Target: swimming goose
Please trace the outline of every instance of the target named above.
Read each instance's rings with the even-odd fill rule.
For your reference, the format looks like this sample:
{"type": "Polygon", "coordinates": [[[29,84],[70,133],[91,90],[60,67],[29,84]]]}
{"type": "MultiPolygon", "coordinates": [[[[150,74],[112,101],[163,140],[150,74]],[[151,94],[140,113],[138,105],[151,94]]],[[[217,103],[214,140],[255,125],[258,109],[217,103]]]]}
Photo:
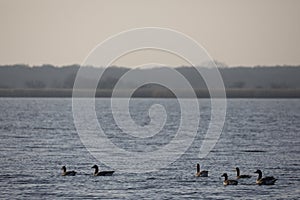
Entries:
{"type": "Polygon", "coordinates": [[[249,175],[240,175],[240,170],[237,166],[236,168],[237,175],[237,179],[244,178],[250,178],[253,176],[249,175]]]}
{"type": "Polygon", "coordinates": [[[228,180],[228,176],[227,173],[225,173],[220,177],[225,177],[224,183],[223,181],[224,186],[231,185],[237,185],[238,183],[238,181],[234,180],[228,180]]]}
{"type": "Polygon", "coordinates": [[[200,166],[197,162],[197,172],[195,176],[200,177],[208,177],[208,171],[205,170],[201,171],[200,170],[200,166]]]}
{"type": "Polygon", "coordinates": [[[63,176],[75,176],[77,172],[75,171],[66,171],[66,167],[64,165],[61,169],[63,170],[62,175],[63,176]]]}
{"type": "Polygon", "coordinates": [[[260,185],[272,185],[278,180],[272,176],[269,176],[262,178],[262,171],[258,169],[258,170],[253,173],[258,173],[258,177],[256,181],[257,184],[260,185]]]}
{"type": "Polygon", "coordinates": [[[99,171],[99,167],[97,165],[93,165],[95,166],[91,167],[95,169],[94,174],[94,176],[110,176],[115,172],[113,171],[99,171]]]}

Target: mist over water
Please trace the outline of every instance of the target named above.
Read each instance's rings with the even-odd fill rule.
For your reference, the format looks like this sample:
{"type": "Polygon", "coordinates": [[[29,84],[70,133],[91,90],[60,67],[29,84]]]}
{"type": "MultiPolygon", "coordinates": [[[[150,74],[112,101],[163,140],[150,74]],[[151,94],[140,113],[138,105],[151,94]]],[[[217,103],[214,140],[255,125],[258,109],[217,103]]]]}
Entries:
{"type": "MultiPolygon", "coordinates": [[[[0,103],[0,175],[1,199],[42,199],[74,198],[137,199],[143,198],[158,199],[180,199],[184,198],[195,199],[239,199],[247,197],[249,199],[295,199],[299,197],[300,171],[300,162],[299,158],[300,148],[300,99],[229,99],[226,120],[223,132],[218,142],[210,154],[204,160],[198,160],[199,150],[210,119],[210,103],[208,99],[199,100],[201,117],[198,132],[193,143],[185,153],[176,161],[167,167],[151,173],[129,173],[116,171],[112,177],[93,177],[91,167],[97,163],[103,171],[111,168],[94,159],[81,142],[74,125],[73,120],[71,99],[39,98],[1,98],[0,103]],[[241,170],[241,174],[250,174],[253,178],[246,180],[239,180],[239,185],[224,187],[220,176],[225,172],[233,179],[236,175],[234,169],[237,165],[241,170]],[[279,179],[274,186],[259,186],[255,185],[256,174],[252,173],[257,169],[261,169],[264,175],[270,175],[279,179]],[[209,178],[198,178],[194,176],[196,169],[196,163],[200,163],[203,170],[209,170],[209,178]],[[79,175],[72,177],[63,177],[60,170],[62,165],[66,165],[68,170],[76,170],[79,175]]],[[[149,123],[148,108],[154,104],[160,104],[165,107],[167,115],[166,123],[161,132],[149,138],[138,139],[123,133],[116,125],[111,112],[109,99],[96,99],[96,111],[99,122],[109,139],[116,145],[129,151],[153,151],[167,144],[172,140],[180,122],[180,110],[176,99],[133,99],[130,104],[132,119],[138,124],[143,126],[149,123]]],[[[99,151],[111,151],[100,147],[99,151]]]]}

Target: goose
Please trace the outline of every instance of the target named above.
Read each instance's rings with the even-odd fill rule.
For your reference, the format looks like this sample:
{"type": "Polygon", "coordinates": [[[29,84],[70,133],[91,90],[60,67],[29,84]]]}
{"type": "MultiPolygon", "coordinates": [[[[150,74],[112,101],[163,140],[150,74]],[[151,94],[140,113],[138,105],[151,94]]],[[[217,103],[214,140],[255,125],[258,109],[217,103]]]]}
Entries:
{"type": "Polygon", "coordinates": [[[63,176],[75,176],[77,172],[75,171],[66,171],[66,167],[64,165],[61,169],[63,170],[62,175],[63,176]]]}
{"type": "Polygon", "coordinates": [[[113,171],[99,171],[99,167],[97,165],[93,165],[95,166],[91,167],[95,169],[94,174],[94,176],[110,176],[115,172],[113,171]]]}
{"type": "Polygon", "coordinates": [[[225,180],[223,182],[224,186],[231,185],[237,185],[238,183],[238,181],[234,180],[228,180],[228,176],[227,173],[225,173],[220,177],[225,177],[225,180]]]}
{"type": "Polygon", "coordinates": [[[249,175],[240,175],[240,170],[237,166],[236,168],[237,175],[237,179],[244,178],[250,178],[253,176],[249,175]]]}
{"type": "Polygon", "coordinates": [[[269,176],[262,178],[262,171],[258,169],[258,170],[253,173],[258,173],[258,177],[256,181],[256,184],[261,185],[274,185],[274,183],[278,180],[272,176],[269,176]]]}
{"type": "Polygon", "coordinates": [[[195,176],[198,177],[208,177],[208,171],[205,170],[201,171],[200,170],[200,166],[198,162],[197,165],[197,171],[195,176]]]}

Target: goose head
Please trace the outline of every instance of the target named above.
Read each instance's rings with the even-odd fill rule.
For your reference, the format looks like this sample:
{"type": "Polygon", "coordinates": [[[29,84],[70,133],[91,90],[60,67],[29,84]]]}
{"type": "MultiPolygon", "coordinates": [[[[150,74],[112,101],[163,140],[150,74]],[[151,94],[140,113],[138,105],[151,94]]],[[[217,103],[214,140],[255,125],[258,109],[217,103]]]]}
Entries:
{"type": "Polygon", "coordinates": [[[66,171],[66,167],[64,166],[63,165],[61,169],[65,172],[66,171]]]}
{"type": "Polygon", "coordinates": [[[98,166],[96,165],[94,165],[90,168],[98,169],[98,166]]]}
{"type": "Polygon", "coordinates": [[[257,180],[261,179],[262,177],[262,171],[258,169],[258,170],[253,173],[258,173],[258,177],[257,180]]]}
{"type": "Polygon", "coordinates": [[[258,169],[258,171],[257,169],[254,173],[262,174],[262,171],[258,169]]]}

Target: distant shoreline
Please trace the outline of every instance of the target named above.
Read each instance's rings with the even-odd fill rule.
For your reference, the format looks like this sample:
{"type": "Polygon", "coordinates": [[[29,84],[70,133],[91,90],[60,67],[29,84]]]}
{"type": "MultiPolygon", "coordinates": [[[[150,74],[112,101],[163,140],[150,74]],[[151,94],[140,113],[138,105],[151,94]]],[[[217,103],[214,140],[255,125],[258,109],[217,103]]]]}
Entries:
{"type": "MultiPolygon", "coordinates": [[[[226,89],[226,94],[227,98],[300,98],[300,89],[248,89],[226,89]]],[[[58,98],[68,98],[72,97],[72,89],[0,89],[0,97],[25,97],[58,98]]],[[[175,98],[174,94],[168,90],[140,89],[134,93],[132,97],[137,98],[175,98]]],[[[95,96],[98,98],[104,98],[111,97],[112,90],[108,89],[98,89],[95,96]]],[[[208,91],[204,89],[195,90],[198,98],[210,98],[208,91]]],[[[129,97],[126,95],[126,91],[118,91],[116,97],[129,97]]],[[[186,95],[183,90],[179,97],[184,98],[191,98],[191,96],[186,95]]],[[[85,97],[84,93],[88,90],[81,90],[82,97],[85,97]]]]}

